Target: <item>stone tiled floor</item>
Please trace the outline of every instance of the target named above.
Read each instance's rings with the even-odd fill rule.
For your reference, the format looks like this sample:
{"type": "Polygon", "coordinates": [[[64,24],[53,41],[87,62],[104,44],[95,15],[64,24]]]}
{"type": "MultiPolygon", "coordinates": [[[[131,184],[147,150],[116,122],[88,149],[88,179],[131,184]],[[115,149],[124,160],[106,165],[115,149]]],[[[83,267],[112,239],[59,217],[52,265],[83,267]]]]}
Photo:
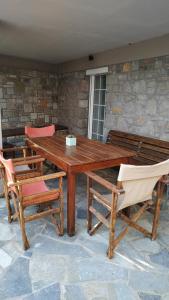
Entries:
{"type": "MultiPolygon", "coordinates": [[[[66,235],[59,237],[56,235],[54,226],[51,224],[50,219],[45,219],[27,224],[27,231],[31,246],[29,250],[23,252],[19,226],[17,222],[8,225],[6,214],[7,215],[4,198],[0,200],[0,299],[51,300],[134,300],[140,299],[145,300],[165,300],[169,299],[169,209],[167,204],[162,211],[158,239],[155,241],[151,241],[132,229],[116,250],[114,258],[110,261],[106,256],[108,231],[102,227],[92,238],[86,233],[86,203],[85,178],[80,176],[77,189],[77,232],[75,236],[71,238],[66,235]]],[[[150,228],[151,215],[148,212],[141,221],[148,228],[150,228]]],[[[119,220],[117,226],[117,231],[123,225],[119,220]]],[[[66,178],[64,184],[66,192],[66,178]]]]}

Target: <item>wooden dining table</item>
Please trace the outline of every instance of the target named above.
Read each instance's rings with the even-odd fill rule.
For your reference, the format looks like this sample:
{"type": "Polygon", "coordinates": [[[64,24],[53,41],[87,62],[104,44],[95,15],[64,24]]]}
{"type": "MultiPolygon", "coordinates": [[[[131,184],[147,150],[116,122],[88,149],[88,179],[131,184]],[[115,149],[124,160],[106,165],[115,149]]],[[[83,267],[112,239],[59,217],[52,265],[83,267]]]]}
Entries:
{"type": "Polygon", "coordinates": [[[73,236],[75,233],[75,204],[76,182],[76,175],[83,172],[88,171],[102,169],[115,166],[118,166],[122,163],[128,163],[130,158],[136,154],[132,151],[123,149],[119,147],[108,144],[103,144],[102,142],[98,141],[91,140],[82,136],[76,136],[77,140],[76,146],[66,146],[66,136],[55,136],[50,137],[28,138],[27,141],[28,146],[34,150],[38,154],[50,161],[58,167],[64,170],[67,174],[67,231],[70,236],[73,236]]]}

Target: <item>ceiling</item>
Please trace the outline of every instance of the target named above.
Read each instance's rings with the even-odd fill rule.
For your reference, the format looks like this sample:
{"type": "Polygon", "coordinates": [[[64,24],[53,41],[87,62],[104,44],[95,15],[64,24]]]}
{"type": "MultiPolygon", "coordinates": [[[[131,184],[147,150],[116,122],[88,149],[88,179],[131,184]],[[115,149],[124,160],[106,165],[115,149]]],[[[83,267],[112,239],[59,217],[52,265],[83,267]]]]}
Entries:
{"type": "Polygon", "coordinates": [[[111,49],[162,35],[169,33],[169,0],[84,0],[0,0],[0,54],[10,55],[20,57],[34,59],[54,63],[59,63],[82,57],[91,54],[111,49]]]}

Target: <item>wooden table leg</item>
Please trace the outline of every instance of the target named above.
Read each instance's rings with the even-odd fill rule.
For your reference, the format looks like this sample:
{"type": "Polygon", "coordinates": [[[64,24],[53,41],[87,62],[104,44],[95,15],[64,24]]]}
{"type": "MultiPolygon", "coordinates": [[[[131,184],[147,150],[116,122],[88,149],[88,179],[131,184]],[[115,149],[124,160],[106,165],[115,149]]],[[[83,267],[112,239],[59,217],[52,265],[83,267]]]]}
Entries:
{"type": "Polygon", "coordinates": [[[69,236],[73,236],[75,233],[75,200],[76,182],[76,177],[74,173],[68,172],[67,175],[67,232],[69,236]]]}

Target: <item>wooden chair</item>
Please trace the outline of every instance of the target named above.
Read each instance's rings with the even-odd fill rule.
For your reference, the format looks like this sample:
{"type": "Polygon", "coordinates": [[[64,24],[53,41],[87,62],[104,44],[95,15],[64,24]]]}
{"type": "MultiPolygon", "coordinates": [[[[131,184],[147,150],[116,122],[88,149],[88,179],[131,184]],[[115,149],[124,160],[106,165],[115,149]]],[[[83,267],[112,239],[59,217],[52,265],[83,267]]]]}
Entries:
{"type": "MultiPolygon", "coordinates": [[[[42,127],[38,128],[25,126],[25,133],[26,137],[31,138],[42,137],[49,136],[53,136],[55,132],[55,125],[49,125],[51,126],[42,127]]],[[[31,149],[29,149],[30,154],[33,155],[35,154],[33,150],[31,149]]],[[[53,166],[53,170],[55,171],[57,170],[56,166],[53,166]]],[[[48,165],[46,161],[46,166],[47,166],[49,170],[51,166],[48,165]]]]}
{"type": "Polygon", "coordinates": [[[37,128],[25,126],[25,135],[30,138],[40,137],[51,136],[55,133],[55,125],[51,125],[49,126],[37,128]]]}
{"type": "MultiPolygon", "coordinates": [[[[30,162],[30,160],[34,159],[34,160],[41,157],[40,155],[33,156],[27,156],[28,154],[28,147],[26,146],[20,146],[22,147],[3,148],[0,149],[0,177],[1,177],[3,182],[4,182],[2,177],[3,175],[2,168],[1,159],[8,157],[8,158],[15,157],[11,160],[13,160],[15,166],[15,170],[18,176],[23,177],[21,178],[26,178],[34,176],[36,171],[36,176],[41,175],[42,171],[43,170],[39,169],[40,165],[38,163],[37,165],[33,167],[29,162],[30,162]]],[[[2,197],[4,196],[4,192],[2,190],[0,196],[2,197]]]]}
{"type": "MultiPolygon", "coordinates": [[[[21,158],[12,159],[14,170],[15,168],[15,175],[17,180],[21,180],[31,178],[37,176],[41,176],[43,173],[43,161],[45,160],[38,155],[37,156],[19,157],[21,158]],[[29,164],[31,167],[33,163],[34,168],[29,168],[29,164]]],[[[15,212],[14,214],[10,205],[9,196],[7,191],[7,187],[5,173],[4,162],[6,161],[3,156],[2,152],[0,150],[0,174],[2,181],[3,185],[3,189],[4,191],[1,196],[5,195],[7,210],[8,208],[8,222],[11,223],[13,219],[14,221],[16,218],[15,212]]]]}
{"type": "Polygon", "coordinates": [[[117,186],[116,186],[92,172],[86,172],[87,178],[88,204],[88,231],[90,235],[94,234],[99,227],[103,224],[109,229],[109,244],[107,254],[109,258],[112,258],[115,248],[128,231],[129,226],[139,231],[153,240],[156,239],[160,213],[160,207],[164,189],[164,184],[166,184],[166,176],[169,172],[169,159],[165,161],[154,165],[145,166],[121,165],[118,177],[117,186]],[[151,232],[136,223],[146,210],[149,209],[155,201],[155,207],[151,232]],[[121,217],[127,224],[127,225],[117,237],[116,234],[116,220],[117,216],[121,217]],[[101,194],[97,189],[93,187],[93,181],[107,189],[112,193],[109,194],[101,194]],[[107,209],[108,213],[105,215],[94,206],[95,201],[101,204],[107,209]],[[130,216],[130,207],[137,204],[138,204],[139,209],[130,216]],[[93,226],[92,221],[93,214],[99,221],[97,224],[93,226]],[[154,200],[152,194],[157,183],[157,192],[154,200]]]}
{"type": "MultiPolygon", "coordinates": [[[[23,179],[18,178],[14,168],[14,162],[10,159],[7,160],[3,159],[2,161],[4,168],[5,172],[4,176],[5,184],[5,192],[7,201],[8,211],[10,211],[11,207],[10,202],[13,201],[15,212],[15,216],[19,221],[21,228],[23,244],[25,250],[29,248],[29,244],[26,233],[25,227],[25,223],[49,215],[51,215],[53,222],[55,222],[57,231],[59,235],[63,235],[64,231],[63,201],[62,180],[63,176],[65,176],[65,172],[60,172],[48,175],[40,176],[31,178],[23,179]],[[59,188],[49,190],[45,182],[46,180],[58,178],[59,182],[59,188]],[[25,209],[32,206],[35,206],[43,204],[43,211],[32,213],[29,215],[25,215],[25,209]],[[57,201],[57,207],[51,205],[57,201]],[[57,213],[59,221],[56,220],[55,215],[57,213]]],[[[42,158],[37,159],[41,164],[44,159],[42,158]]]]}

